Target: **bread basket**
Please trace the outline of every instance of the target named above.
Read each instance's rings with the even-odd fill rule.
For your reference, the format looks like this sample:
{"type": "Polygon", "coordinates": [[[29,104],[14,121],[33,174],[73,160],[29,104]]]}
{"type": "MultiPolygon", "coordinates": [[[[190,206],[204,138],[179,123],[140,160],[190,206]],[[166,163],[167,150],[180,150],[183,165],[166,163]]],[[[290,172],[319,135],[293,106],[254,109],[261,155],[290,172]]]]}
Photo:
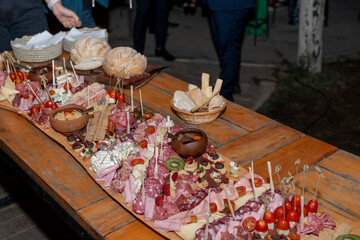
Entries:
{"type": "Polygon", "coordinates": [[[192,124],[204,124],[209,123],[215,120],[219,117],[226,107],[226,101],[224,98],[224,102],[221,107],[212,111],[206,112],[197,112],[193,113],[185,111],[182,110],[176,107],[173,102],[173,99],[171,99],[171,106],[177,115],[185,121],[192,124]]]}
{"type": "MultiPolygon", "coordinates": [[[[74,45],[76,41],[71,41],[65,38],[64,38],[62,47],[64,48],[62,49],[68,52],[71,52],[71,50],[74,45]]],[[[78,29],[80,32],[87,33],[95,31],[101,30],[101,29],[97,27],[93,28],[89,28],[85,27],[85,28],[78,29]]],[[[108,34],[106,30],[105,33],[105,38],[100,38],[108,41],[108,34]]]]}
{"type": "Polygon", "coordinates": [[[16,38],[15,40],[11,41],[11,46],[16,59],[26,62],[41,62],[48,61],[52,59],[56,58],[62,54],[62,41],[56,44],[48,46],[41,48],[31,49],[27,49],[19,47],[14,46],[14,44],[18,43],[22,44],[26,44],[33,36],[24,36],[21,38],[16,38]]]}

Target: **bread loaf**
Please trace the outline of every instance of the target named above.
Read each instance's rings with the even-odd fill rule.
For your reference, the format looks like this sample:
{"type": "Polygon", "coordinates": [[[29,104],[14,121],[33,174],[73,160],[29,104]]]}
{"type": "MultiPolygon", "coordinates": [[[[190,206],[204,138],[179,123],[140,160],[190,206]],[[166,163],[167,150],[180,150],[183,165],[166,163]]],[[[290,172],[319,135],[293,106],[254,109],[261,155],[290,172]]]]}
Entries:
{"type": "Polygon", "coordinates": [[[76,64],[75,68],[83,70],[87,70],[93,69],[99,67],[99,61],[101,67],[103,60],[106,55],[111,49],[110,45],[104,40],[103,39],[91,38],[83,38],[85,39],[78,40],[72,48],[71,51],[71,60],[76,64]],[[87,64],[88,66],[84,69],[83,65],[81,62],[83,61],[88,63],[91,62],[97,62],[94,64],[87,64]],[[78,63],[81,67],[79,68],[77,67],[78,63]]]}
{"type": "Polygon", "coordinates": [[[146,70],[147,66],[147,60],[145,56],[139,53],[135,50],[129,47],[118,47],[113,49],[106,55],[104,65],[103,63],[103,68],[106,74],[113,77],[130,78],[142,74],[146,70]]]}

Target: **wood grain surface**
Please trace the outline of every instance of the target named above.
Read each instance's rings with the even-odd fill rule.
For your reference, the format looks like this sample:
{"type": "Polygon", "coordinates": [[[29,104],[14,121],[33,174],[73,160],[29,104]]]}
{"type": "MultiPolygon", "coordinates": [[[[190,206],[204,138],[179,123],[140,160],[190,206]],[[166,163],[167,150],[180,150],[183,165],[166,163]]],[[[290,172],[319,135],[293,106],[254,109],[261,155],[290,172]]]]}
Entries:
{"type": "MultiPolygon", "coordinates": [[[[160,73],[146,85],[141,88],[143,97],[143,101],[146,109],[168,115],[177,122],[189,127],[198,127],[207,133],[210,140],[218,147],[218,151],[228,160],[236,161],[246,167],[254,161],[255,172],[267,178],[267,169],[266,162],[271,160],[273,168],[279,163],[282,167],[281,176],[287,175],[288,171],[295,174],[294,161],[298,158],[302,159],[300,166],[306,164],[319,166],[326,177],[321,183],[319,198],[320,208],[330,213],[337,222],[343,221],[352,225],[358,232],[360,212],[359,202],[360,196],[359,178],[360,162],[359,157],[340,150],[335,147],[306,135],[233,103],[228,103],[227,109],[220,118],[212,123],[197,126],[185,123],[172,111],[169,104],[174,90],[187,90],[187,84],[180,80],[163,73],[160,73]]],[[[0,147],[6,151],[22,169],[26,172],[68,212],[87,231],[96,239],[161,239],[165,237],[176,240],[177,236],[173,233],[165,233],[153,229],[152,222],[143,223],[143,216],[133,215],[131,207],[124,206],[122,194],[115,194],[101,188],[101,182],[95,182],[95,173],[89,170],[89,161],[84,161],[75,153],[62,135],[55,132],[47,132],[40,126],[36,127],[31,123],[15,113],[7,110],[0,109],[0,147]]],[[[306,199],[312,199],[318,174],[311,168],[306,177],[306,199]]],[[[9,109],[13,109],[12,105],[1,102],[1,105],[9,109]]],[[[297,175],[298,184],[302,177],[301,170],[297,175]]],[[[136,90],[134,94],[137,103],[140,98],[136,90]]],[[[130,96],[129,91],[125,89],[125,95],[130,96]]]]}

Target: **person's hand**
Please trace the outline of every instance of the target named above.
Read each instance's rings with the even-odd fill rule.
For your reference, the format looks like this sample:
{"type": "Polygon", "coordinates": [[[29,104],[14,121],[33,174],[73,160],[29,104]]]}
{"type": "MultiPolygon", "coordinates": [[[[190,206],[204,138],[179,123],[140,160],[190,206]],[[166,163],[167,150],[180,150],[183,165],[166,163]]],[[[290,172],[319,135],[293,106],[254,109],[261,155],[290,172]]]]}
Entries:
{"type": "Polygon", "coordinates": [[[54,14],[56,17],[61,23],[65,28],[79,27],[81,26],[81,22],[79,18],[76,13],[69,9],[64,7],[61,3],[62,2],[58,2],[54,5],[53,5],[51,9],[54,14]]]}

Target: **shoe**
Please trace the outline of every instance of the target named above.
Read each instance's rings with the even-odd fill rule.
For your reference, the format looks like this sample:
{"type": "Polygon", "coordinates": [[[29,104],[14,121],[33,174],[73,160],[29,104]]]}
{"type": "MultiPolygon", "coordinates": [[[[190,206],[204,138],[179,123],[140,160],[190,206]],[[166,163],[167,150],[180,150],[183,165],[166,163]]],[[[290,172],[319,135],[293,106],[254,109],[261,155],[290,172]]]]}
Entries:
{"type": "Polygon", "coordinates": [[[156,49],[155,51],[155,55],[161,57],[163,57],[164,60],[169,61],[174,61],[175,59],[175,57],[169,53],[166,49],[156,49]]]}

